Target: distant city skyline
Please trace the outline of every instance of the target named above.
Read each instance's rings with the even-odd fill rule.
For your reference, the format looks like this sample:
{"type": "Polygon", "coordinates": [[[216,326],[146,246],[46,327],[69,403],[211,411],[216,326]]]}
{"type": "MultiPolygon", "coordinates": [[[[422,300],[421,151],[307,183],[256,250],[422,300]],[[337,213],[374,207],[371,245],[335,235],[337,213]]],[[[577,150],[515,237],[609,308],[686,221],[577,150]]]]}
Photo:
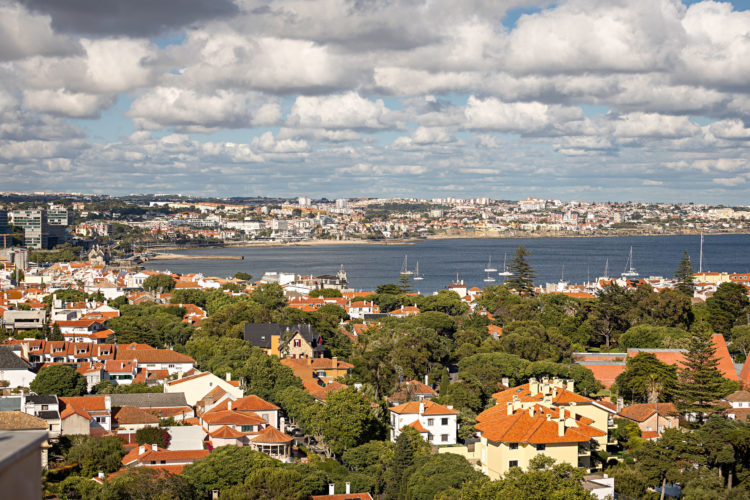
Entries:
{"type": "Polygon", "coordinates": [[[750,1],[697,1],[512,0],[508,2],[475,1],[233,0],[127,0],[59,2],[52,0],[1,0],[0,13],[0,189],[7,191],[61,191],[119,195],[172,192],[205,197],[255,196],[352,198],[357,197],[523,199],[529,197],[590,201],[688,202],[744,206],[750,181],[750,1]]]}

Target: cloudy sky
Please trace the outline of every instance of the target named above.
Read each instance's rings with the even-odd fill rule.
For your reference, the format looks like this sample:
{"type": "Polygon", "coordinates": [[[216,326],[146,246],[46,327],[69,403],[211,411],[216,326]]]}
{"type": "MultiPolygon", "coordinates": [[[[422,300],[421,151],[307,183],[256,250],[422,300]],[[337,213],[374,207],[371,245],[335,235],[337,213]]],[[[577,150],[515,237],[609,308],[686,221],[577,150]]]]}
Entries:
{"type": "Polygon", "coordinates": [[[118,194],[159,192],[209,195],[442,197],[447,196],[517,199],[529,196],[592,200],[690,201],[732,204],[750,204],[750,1],[681,3],[677,0],[507,0],[0,0],[0,191],[59,191],[118,194]]]}

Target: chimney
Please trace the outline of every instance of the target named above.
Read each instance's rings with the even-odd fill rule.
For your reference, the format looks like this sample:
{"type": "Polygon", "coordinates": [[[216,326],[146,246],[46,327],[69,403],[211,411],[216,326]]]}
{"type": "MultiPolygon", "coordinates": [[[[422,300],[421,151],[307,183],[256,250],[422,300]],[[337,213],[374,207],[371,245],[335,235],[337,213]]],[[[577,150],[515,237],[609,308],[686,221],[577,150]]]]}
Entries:
{"type": "Polygon", "coordinates": [[[533,418],[534,416],[534,407],[533,405],[529,407],[529,416],[533,418]]]}
{"type": "Polygon", "coordinates": [[[529,391],[531,396],[534,396],[539,393],[539,384],[536,378],[533,378],[529,379],[529,391]]]}
{"type": "Polygon", "coordinates": [[[228,400],[227,403],[227,408],[228,410],[232,410],[232,400],[228,400]]]}
{"type": "Polygon", "coordinates": [[[517,395],[515,395],[514,394],[512,403],[513,405],[513,410],[515,411],[521,408],[522,406],[521,402],[517,395]]]}
{"type": "Polygon", "coordinates": [[[429,385],[428,380],[428,376],[429,375],[425,374],[424,379],[424,383],[425,385],[429,385]]]}
{"type": "Polygon", "coordinates": [[[227,382],[231,381],[231,374],[230,372],[226,372],[225,375],[225,379],[227,382]]]}
{"type": "Polygon", "coordinates": [[[424,402],[420,402],[419,405],[419,413],[421,416],[424,412],[425,408],[424,402]]]}
{"type": "Polygon", "coordinates": [[[138,454],[141,455],[146,452],[145,446],[141,445],[138,449],[138,454]]]}
{"type": "Polygon", "coordinates": [[[337,368],[338,364],[338,360],[337,356],[335,356],[332,358],[332,362],[333,368],[337,368]]]}
{"type": "Polygon", "coordinates": [[[100,470],[101,471],[98,471],[97,477],[101,480],[102,480],[106,477],[105,476],[104,472],[100,470]]]}
{"type": "Polygon", "coordinates": [[[328,485],[329,491],[329,495],[334,495],[335,493],[335,484],[333,483],[329,483],[328,485]]]}
{"type": "Polygon", "coordinates": [[[558,419],[558,436],[560,437],[564,436],[565,432],[565,422],[563,418],[558,419]]]}
{"type": "Polygon", "coordinates": [[[152,451],[158,451],[158,447],[156,443],[153,443],[152,446],[152,451]]]}
{"type": "Polygon", "coordinates": [[[510,401],[509,400],[506,404],[507,410],[507,415],[512,415],[513,413],[513,403],[510,401]]]}
{"type": "Polygon", "coordinates": [[[346,482],[345,485],[345,492],[346,494],[350,494],[351,492],[351,484],[350,482],[346,482]]]}
{"type": "Polygon", "coordinates": [[[510,387],[509,382],[509,378],[507,377],[503,377],[501,381],[502,385],[507,388],[509,388],[510,387]]]}
{"type": "Polygon", "coordinates": [[[624,398],[622,397],[618,397],[617,400],[616,405],[616,409],[617,413],[621,413],[624,407],[624,398]]]}
{"type": "Polygon", "coordinates": [[[574,387],[575,381],[572,379],[568,379],[566,382],[566,390],[572,392],[574,392],[574,387]]]}

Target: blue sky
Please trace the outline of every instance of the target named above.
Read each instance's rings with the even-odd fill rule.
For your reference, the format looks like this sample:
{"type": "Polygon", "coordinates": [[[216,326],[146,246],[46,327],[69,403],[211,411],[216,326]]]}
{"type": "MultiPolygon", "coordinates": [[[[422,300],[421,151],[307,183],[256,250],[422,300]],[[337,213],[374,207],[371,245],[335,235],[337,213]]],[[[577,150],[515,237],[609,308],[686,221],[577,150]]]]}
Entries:
{"type": "Polygon", "coordinates": [[[50,0],[6,0],[0,3],[0,170],[6,191],[57,191],[106,193],[169,192],[216,196],[440,197],[547,198],[602,200],[687,201],[746,205],[750,166],[750,1],[724,2],[661,0],[578,0],[547,2],[512,0],[499,9],[495,1],[460,2],[445,0],[403,2],[336,0],[164,0],[157,3],[135,0],[64,4],[50,0]]]}

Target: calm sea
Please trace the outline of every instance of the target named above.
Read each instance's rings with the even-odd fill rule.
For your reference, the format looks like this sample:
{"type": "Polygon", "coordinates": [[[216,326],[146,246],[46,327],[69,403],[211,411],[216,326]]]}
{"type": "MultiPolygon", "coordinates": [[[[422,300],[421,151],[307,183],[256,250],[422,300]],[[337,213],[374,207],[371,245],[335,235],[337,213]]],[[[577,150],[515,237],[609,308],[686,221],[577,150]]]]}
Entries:
{"type": "MultiPolygon", "coordinates": [[[[641,277],[656,275],[672,277],[684,250],[689,251],[694,267],[698,271],[700,236],[640,237],[497,239],[466,239],[430,240],[404,245],[341,245],[298,247],[205,248],[176,251],[171,253],[202,255],[243,255],[245,260],[166,260],[149,262],[146,267],[181,273],[198,272],[208,276],[226,277],[243,270],[258,280],[265,271],[293,272],[299,274],[335,274],[343,264],[352,289],[372,290],[379,284],[397,282],[404,258],[408,255],[408,267],[413,270],[418,260],[420,273],[425,280],[412,282],[413,290],[428,293],[444,288],[458,276],[469,285],[482,287],[502,283],[502,278],[492,272],[496,282],[485,282],[487,262],[491,256],[493,266],[502,271],[505,255],[509,265],[517,248],[521,244],[531,251],[529,260],[537,275],[536,283],[556,282],[563,278],[572,283],[581,283],[602,275],[608,258],[610,276],[617,276],[625,270],[631,245],[634,265],[641,277]]],[[[750,272],[750,235],[730,234],[704,237],[703,271],[750,272]]]]}

